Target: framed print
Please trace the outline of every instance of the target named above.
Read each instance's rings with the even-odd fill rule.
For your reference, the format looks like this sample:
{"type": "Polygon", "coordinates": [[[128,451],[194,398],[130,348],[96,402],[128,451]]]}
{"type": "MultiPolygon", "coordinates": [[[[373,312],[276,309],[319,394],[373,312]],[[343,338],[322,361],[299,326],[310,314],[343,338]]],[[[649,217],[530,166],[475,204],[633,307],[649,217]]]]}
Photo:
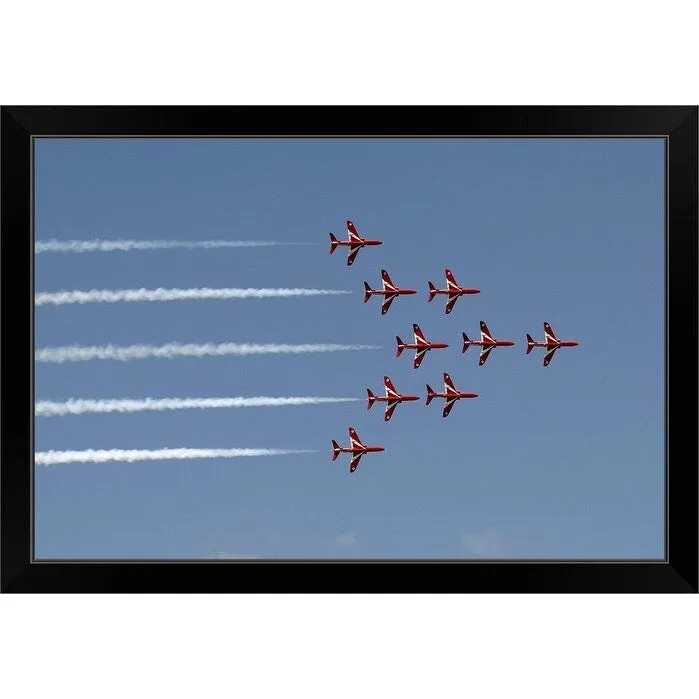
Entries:
{"type": "Polygon", "coordinates": [[[2,108],[2,588],[3,592],[697,592],[697,107],[34,107],[6,106],[2,108]]]}

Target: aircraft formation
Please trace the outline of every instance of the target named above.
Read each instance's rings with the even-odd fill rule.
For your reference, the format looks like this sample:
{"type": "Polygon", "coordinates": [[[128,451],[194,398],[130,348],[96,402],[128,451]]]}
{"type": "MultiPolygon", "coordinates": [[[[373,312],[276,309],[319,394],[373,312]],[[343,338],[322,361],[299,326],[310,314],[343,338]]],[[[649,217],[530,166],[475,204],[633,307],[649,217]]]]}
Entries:
{"type": "MultiPolygon", "coordinates": [[[[417,323],[413,323],[413,343],[405,342],[396,335],[396,358],[400,357],[404,350],[414,348],[413,369],[419,369],[428,351],[449,348],[449,343],[428,340],[417,323]]],[[[382,296],[381,315],[386,315],[394,300],[400,296],[417,294],[417,289],[403,288],[394,283],[386,269],[381,269],[381,289],[372,289],[368,282],[364,281],[364,303],[368,303],[373,295],[382,296]]],[[[378,402],[385,402],[384,421],[388,423],[399,403],[419,401],[421,396],[399,393],[388,375],[384,377],[384,395],[376,395],[367,387],[368,411],[378,402]]],[[[480,289],[462,287],[448,267],[445,271],[446,286],[441,290],[428,280],[428,302],[432,302],[438,294],[446,296],[445,314],[450,314],[460,296],[482,293],[480,289]]],[[[479,366],[483,366],[495,347],[515,345],[513,340],[495,338],[485,322],[480,320],[480,340],[471,340],[466,333],[462,332],[462,355],[472,346],[480,346],[479,366]]],[[[340,246],[348,247],[347,266],[351,266],[362,247],[382,245],[384,241],[362,238],[351,220],[346,220],[347,240],[339,240],[330,232],[330,255],[340,246]]],[[[578,341],[559,339],[548,322],[543,321],[544,339],[536,342],[527,332],[527,356],[536,347],[544,347],[543,367],[548,366],[557,350],[562,347],[578,346],[578,341]]],[[[458,400],[478,397],[477,393],[462,391],[456,388],[450,374],[443,372],[444,392],[436,392],[426,383],[426,406],[435,398],[444,398],[443,417],[447,417],[458,400]]],[[[354,428],[348,427],[350,446],[342,447],[332,439],[332,461],[336,460],[340,453],[351,453],[349,472],[354,473],[363,454],[384,451],[383,446],[368,446],[363,444],[354,428]]]]}

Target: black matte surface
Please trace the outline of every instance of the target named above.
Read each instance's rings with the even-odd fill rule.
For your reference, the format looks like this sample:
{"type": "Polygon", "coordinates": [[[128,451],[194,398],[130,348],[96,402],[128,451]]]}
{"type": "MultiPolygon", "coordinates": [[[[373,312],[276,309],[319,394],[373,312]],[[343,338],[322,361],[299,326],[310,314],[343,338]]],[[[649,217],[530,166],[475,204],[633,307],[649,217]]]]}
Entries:
{"type": "Polygon", "coordinates": [[[3,592],[635,592],[697,592],[698,517],[697,502],[697,107],[339,107],[2,107],[2,141],[2,350],[2,532],[1,587],[3,592]],[[30,224],[30,165],[32,136],[65,136],[387,136],[668,136],[668,215],[668,392],[669,460],[667,466],[668,522],[668,562],[565,562],[419,561],[313,562],[247,561],[31,563],[30,535],[32,454],[30,429],[33,411],[31,326],[33,289],[30,274],[34,252],[30,224]]]}

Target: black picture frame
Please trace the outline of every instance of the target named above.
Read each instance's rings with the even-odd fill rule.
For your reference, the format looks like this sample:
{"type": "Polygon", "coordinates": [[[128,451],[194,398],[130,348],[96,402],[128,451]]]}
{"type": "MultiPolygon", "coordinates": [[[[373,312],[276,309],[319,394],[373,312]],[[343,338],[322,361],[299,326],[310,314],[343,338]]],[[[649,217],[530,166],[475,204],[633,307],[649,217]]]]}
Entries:
{"type": "Polygon", "coordinates": [[[486,107],[430,106],[372,107],[366,106],[282,107],[130,106],[96,107],[5,106],[1,108],[2,245],[1,352],[2,385],[1,422],[1,592],[334,592],[447,592],[451,593],[492,592],[698,592],[697,422],[697,106],[656,106],[486,107]],[[270,560],[37,562],[32,560],[33,383],[33,302],[32,167],[33,139],[43,136],[132,137],[204,136],[379,137],[663,137],[666,144],[666,559],[661,561],[285,561],[270,560]],[[418,565],[427,569],[419,576],[418,565]]]}

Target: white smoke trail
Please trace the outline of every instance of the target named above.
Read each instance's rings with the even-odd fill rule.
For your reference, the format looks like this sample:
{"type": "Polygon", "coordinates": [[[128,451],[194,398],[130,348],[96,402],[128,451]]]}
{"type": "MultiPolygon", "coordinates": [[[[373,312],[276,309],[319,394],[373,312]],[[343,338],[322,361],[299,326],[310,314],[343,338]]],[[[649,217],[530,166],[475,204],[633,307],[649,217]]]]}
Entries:
{"type": "Polygon", "coordinates": [[[103,463],[111,461],[119,461],[130,462],[147,460],[154,461],[175,459],[232,458],[260,456],[291,455],[295,454],[312,453],[318,450],[262,449],[257,448],[241,449],[217,449],[167,448],[155,450],[124,449],[67,451],[48,451],[35,453],[35,464],[47,466],[69,463],[103,463]]]}
{"type": "Polygon", "coordinates": [[[144,399],[104,399],[100,400],[78,399],[70,399],[64,402],[58,402],[46,400],[37,401],[35,405],[35,415],[43,417],[73,415],[88,413],[109,413],[114,412],[123,413],[188,409],[229,408],[294,406],[352,402],[361,400],[358,398],[310,397],[263,397],[197,398],[170,398],[158,399],[149,397],[144,399]]]}
{"type": "Polygon", "coordinates": [[[213,356],[244,356],[258,354],[298,354],[324,352],[365,350],[370,349],[380,349],[379,346],[364,345],[320,344],[242,344],[230,343],[214,344],[210,343],[201,345],[170,343],[162,346],[145,345],[115,346],[110,344],[105,346],[79,346],[49,347],[36,350],[35,361],[42,362],[60,363],[101,359],[124,361],[151,358],[199,357],[213,356]]]}
{"type": "Polygon", "coordinates": [[[49,252],[68,253],[103,252],[140,250],[181,249],[203,249],[290,246],[300,246],[313,245],[316,243],[300,242],[260,241],[232,241],[224,240],[190,241],[156,240],[149,241],[137,240],[73,240],[61,241],[54,239],[35,242],[35,254],[49,252]]]}
{"type": "Polygon", "coordinates": [[[94,303],[139,302],[214,299],[249,299],[300,297],[351,294],[351,291],[341,290],[290,288],[235,288],[147,289],[141,289],[73,291],[41,292],[35,294],[35,307],[50,304],[56,305],[94,303]]]}

